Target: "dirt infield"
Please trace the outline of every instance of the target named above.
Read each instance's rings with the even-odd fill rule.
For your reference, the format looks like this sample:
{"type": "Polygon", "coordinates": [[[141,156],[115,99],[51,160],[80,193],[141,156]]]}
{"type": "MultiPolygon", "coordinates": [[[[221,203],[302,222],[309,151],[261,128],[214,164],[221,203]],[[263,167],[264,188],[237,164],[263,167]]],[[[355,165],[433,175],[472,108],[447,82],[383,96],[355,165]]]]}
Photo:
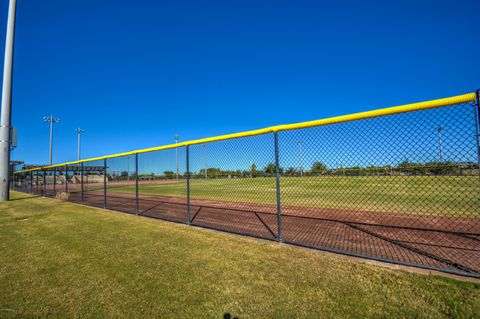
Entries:
{"type": "MultiPolygon", "coordinates": [[[[480,218],[456,218],[443,216],[421,215],[406,215],[387,213],[355,212],[330,209],[282,206],[282,238],[284,242],[367,257],[454,271],[480,274],[480,218]]],[[[246,203],[217,201],[191,198],[190,221],[192,225],[274,240],[278,238],[278,228],[276,206],[246,203]]],[[[187,222],[187,198],[149,195],[139,195],[138,215],[182,223],[187,222]]],[[[106,205],[108,209],[136,214],[136,202],[134,194],[113,191],[108,189],[106,205]]],[[[83,204],[103,208],[104,200],[102,189],[83,192],[83,204]]],[[[70,190],[70,202],[82,203],[81,194],[73,186],[70,190]]],[[[48,189],[46,195],[52,197],[54,192],[48,189]]]]}

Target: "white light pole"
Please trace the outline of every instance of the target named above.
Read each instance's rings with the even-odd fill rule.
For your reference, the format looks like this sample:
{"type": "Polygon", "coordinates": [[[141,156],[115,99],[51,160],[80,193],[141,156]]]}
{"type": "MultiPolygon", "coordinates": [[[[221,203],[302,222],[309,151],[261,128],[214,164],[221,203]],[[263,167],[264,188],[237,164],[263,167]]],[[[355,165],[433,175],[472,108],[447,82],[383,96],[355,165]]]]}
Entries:
{"type": "Polygon", "coordinates": [[[437,131],[438,129],[438,134],[439,148],[440,162],[443,162],[443,147],[442,134],[443,128],[442,126],[438,126],[437,131]]]}
{"type": "Polygon", "coordinates": [[[208,177],[207,161],[207,144],[204,144],[205,158],[205,164],[204,162],[205,168],[205,179],[209,178],[208,177]]]}
{"type": "Polygon", "coordinates": [[[299,147],[299,151],[300,169],[300,173],[302,177],[303,175],[304,168],[303,159],[303,147],[304,140],[298,140],[299,147]]]}
{"type": "MultiPolygon", "coordinates": [[[[178,147],[176,147],[176,179],[178,182],[179,178],[179,173],[178,156],[178,147]]],[[[179,136],[177,133],[175,136],[175,143],[178,144],[179,136]]]]}
{"type": "Polygon", "coordinates": [[[76,128],[75,130],[77,133],[77,156],[79,162],[81,158],[81,132],[82,134],[85,130],[81,128],[76,128]]]}
{"type": "Polygon", "coordinates": [[[128,155],[127,158],[127,181],[129,181],[130,169],[130,155],[128,155]]]}
{"type": "Polygon", "coordinates": [[[3,83],[2,92],[2,100],[0,118],[0,186],[1,200],[5,201],[9,200],[10,163],[10,146],[11,142],[10,138],[11,122],[12,96],[12,85],[13,63],[14,41],[15,24],[16,4],[16,0],[10,0],[9,7],[6,34],[4,61],[3,83]]]}
{"type": "Polygon", "coordinates": [[[58,123],[61,120],[57,118],[52,117],[54,116],[52,115],[48,116],[46,116],[43,118],[44,122],[45,122],[49,123],[50,127],[50,164],[51,166],[53,162],[52,160],[52,156],[53,138],[53,125],[54,123],[58,123]]]}

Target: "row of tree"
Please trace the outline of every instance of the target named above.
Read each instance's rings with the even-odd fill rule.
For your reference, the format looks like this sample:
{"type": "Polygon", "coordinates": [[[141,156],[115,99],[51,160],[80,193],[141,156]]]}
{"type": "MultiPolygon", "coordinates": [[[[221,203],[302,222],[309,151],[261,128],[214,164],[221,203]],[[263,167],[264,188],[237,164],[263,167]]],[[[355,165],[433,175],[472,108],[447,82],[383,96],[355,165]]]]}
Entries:
{"type": "MultiPolygon", "coordinates": [[[[368,176],[372,175],[379,176],[408,175],[478,175],[478,163],[470,162],[463,163],[447,162],[436,162],[418,163],[405,160],[395,166],[374,166],[360,167],[362,166],[328,168],[326,164],[318,161],[313,163],[310,168],[306,170],[296,167],[279,168],[279,173],[283,176],[317,176],[321,175],[342,176],[368,176]]],[[[258,169],[256,165],[252,163],[249,170],[223,170],[219,168],[215,168],[201,169],[199,171],[190,173],[190,178],[245,178],[268,177],[276,176],[276,167],[275,163],[269,163],[262,169],[258,169]]],[[[139,179],[143,180],[172,179],[176,178],[176,173],[173,171],[164,171],[163,174],[140,174],[139,179]]],[[[114,174],[110,174],[109,178],[116,181],[131,180],[135,178],[135,174],[129,174],[125,171],[114,174]]],[[[181,178],[186,178],[186,173],[178,175],[181,178]]]]}

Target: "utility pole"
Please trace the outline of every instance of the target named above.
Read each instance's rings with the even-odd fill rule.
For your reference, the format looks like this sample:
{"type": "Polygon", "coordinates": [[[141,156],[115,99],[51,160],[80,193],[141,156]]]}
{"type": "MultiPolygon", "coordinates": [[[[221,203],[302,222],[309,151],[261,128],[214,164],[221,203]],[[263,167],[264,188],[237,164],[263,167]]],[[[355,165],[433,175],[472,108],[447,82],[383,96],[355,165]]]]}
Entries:
{"type": "Polygon", "coordinates": [[[81,159],[81,132],[82,134],[85,130],[81,128],[76,128],[75,130],[77,133],[77,156],[79,162],[81,159]]]}
{"type": "Polygon", "coordinates": [[[0,185],[1,201],[8,201],[9,197],[10,165],[10,140],[11,120],[12,98],[12,86],[13,64],[14,40],[16,5],[16,0],[10,0],[9,6],[6,36],[4,62],[3,82],[2,93],[2,100],[0,118],[0,185]]]}
{"type": "MultiPolygon", "coordinates": [[[[178,147],[176,147],[176,179],[178,183],[179,177],[179,172],[178,155],[178,147]]],[[[177,145],[179,140],[179,136],[177,133],[175,136],[175,142],[177,145]]]]}
{"type": "Polygon", "coordinates": [[[438,129],[438,134],[439,148],[440,162],[443,162],[443,147],[442,134],[443,128],[442,126],[438,126],[437,131],[438,129]]]}
{"type": "Polygon", "coordinates": [[[204,144],[205,158],[205,163],[204,161],[205,169],[205,179],[209,178],[208,177],[207,160],[207,144],[204,144]]]}
{"type": "Polygon", "coordinates": [[[52,117],[54,116],[52,115],[48,116],[46,116],[43,118],[44,122],[45,122],[49,123],[50,127],[50,164],[51,166],[53,162],[52,158],[53,136],[53,124],[56,123],[60,122],[60,119],[52,117]]]}
{"type": "Polygon", "coordinates": [[[127,158],[127,181],[129,181],[130,171],[130,155],[128,155],[127,158]]]}
{"type": "Polygon", "coordinates": [[[303,160],[303,147],[304,140],[298,140],[299,148],[299,152],[300,170],[300,175],[303,176],[304,167],[303,160]]]}

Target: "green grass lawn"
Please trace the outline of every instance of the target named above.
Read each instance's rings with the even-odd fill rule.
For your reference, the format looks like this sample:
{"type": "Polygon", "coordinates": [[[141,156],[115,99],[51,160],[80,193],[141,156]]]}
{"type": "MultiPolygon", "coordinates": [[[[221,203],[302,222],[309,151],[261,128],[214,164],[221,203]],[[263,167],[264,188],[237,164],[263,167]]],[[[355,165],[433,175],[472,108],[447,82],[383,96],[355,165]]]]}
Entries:
{"type": "Polygon", "coordinates": [[[51,317],[70,318],[74,317],[159,318],[222,318],[225,312],[241,318],[363,318],[367,317],[410,318],[473,318],[480,313],[480,284],[463,282],[438,276],[416,274],[369,264],[346,257],[175,224],[43,198],[33,198],[29,195],[13,193],[13,201],[0,204],[0,318],[28,317],[51,317]]]}
{"type": "MultiPolygon", "coordinates": [[[[480,217],[480,212],[478,204],[480,200],[480,181],[477,176],[362,176],[358,177],[352,176],[343,177],[335,176],[320,176],[316,177],[282,177],[281,182],[282,204],[309,207],[336,208],[367,211],[410,213],[408,214],[424,213],[455,216],[469,216],[480,217]]],[[[268,204],[275,204],[275,178],[243,178],[241,179],[191,179],[191,197],[195,198],[268,204]]],[[[177,183],[173,182],[164,184],[141,184],[139,190],[141,194],[174,196],[186,196],[186,182],[177,183]]],[[[108,188],[113,191],[134,192],[135,186],[124,186],[118,187],[112,182],[108,188]]]]}

